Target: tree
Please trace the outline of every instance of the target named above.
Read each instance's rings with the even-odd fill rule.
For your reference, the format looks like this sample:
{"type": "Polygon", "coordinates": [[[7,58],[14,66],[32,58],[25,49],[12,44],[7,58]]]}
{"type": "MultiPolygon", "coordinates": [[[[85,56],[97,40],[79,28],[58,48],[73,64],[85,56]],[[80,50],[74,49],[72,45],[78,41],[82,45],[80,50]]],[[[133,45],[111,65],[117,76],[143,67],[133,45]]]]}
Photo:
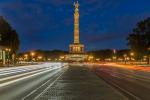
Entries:
{"type": "Polygon", "coordinates": [[[17,33],[9,24],[1,15],[0,18],[0,37],[1,35],[0,39],[1,37],[0,44],[1,45],[5,47],[11,48],[11,53],[16,53],[19,49],[20,42],[19,37],[17,33]]]}
{"type": "Polygon", "coordinates": [[[128,39],[127,37],[128,43],[128,45],[132,51],[134,51],[136,54],[137,59],[140,59],[145,55],[149,53],[148,49],[150,46],[150,18],[148,18],[138,23],[135,29],[133,29],[133,33],[129,34],[128,39]]]}

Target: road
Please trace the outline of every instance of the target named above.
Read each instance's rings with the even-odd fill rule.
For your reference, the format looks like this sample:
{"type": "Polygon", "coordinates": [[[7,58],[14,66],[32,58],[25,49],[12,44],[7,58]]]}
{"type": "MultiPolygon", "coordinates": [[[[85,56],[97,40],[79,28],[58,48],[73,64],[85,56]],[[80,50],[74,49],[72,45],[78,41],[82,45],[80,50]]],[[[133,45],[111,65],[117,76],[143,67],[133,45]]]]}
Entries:
{"type": "Polygon", "coordinates": [[[106,64],[104,65],[97,65],[93,66],[94,70],[94,71],[98,76],[104,80],[109,84],[117,89],[121,92],[131,100],[150,100],[150,72],[149,68],[140,67],[136,66],[137,67],[120,66],[113,64],[106,64]]]}
{"type": "Polygon", "coordinates": [[[90,70],[86,65],[79,63],[81,64],[69,64],[69,66],[67,70],[51,85],[44,91],[32,100],[128,100],[128,98],[127,98],[115,89],[113,88],[101,79],[90,70]]]}
{"type": "Polygon", "coordinates": [[[65,71],[66,67],[65,68],[62,66],[66,66],[66,64],[56,63],[42,63],[44,64],[37,65],[23,66],[19,67],[7,68],[1,68],[0,71],[0,99],[5,100],[32,100],[33,97],[37,95],[41,92],[58,77],[65,71]]]}
{"type": "Polygon", "coordinates": [[[88,100],[90,97],[90,100],[146,100],[150,100],[150,72],[149,68],[136,66],[136,67],[123,66],[112,64],[73,64],[68,66],[68,64],[56,63],[42,63],[44,64],[26,66],[7,68],[1,68],[0,71],[0,100],[49,100],[47,99],[54,100],[77,100],[79,99],[84,100],[88,100]]]}

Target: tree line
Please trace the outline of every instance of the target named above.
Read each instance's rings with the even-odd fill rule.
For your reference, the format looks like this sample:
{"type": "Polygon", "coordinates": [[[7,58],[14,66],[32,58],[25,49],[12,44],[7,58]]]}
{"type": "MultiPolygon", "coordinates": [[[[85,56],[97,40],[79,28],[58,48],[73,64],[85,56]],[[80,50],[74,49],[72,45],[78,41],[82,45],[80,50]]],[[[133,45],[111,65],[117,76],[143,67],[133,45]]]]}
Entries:
{"type": "Polygon", "coordinates": [[[7,21],[1,16],[0,17],[0,46],[2,46],[6,48],[10,48],[11,50],[11,52],[10,50],[11,54],[16,54],[18,52],[20,44],[20,42],[18,34],[15,29],[13,29],[7,21]]]}
{"type": "Polygon", "coordinates": [[[142,21],[141,20],[138,24],[137,22],[137,26],[134,28],[132,33],[130,34],[129,35],[127,39],[129,48],[131,49],[131,51],[135,52],[135,56],[136,60],[140,60],[143,56],[147,56],[149,62],[150,48],[150,17],[146,19],[142,21]]]}

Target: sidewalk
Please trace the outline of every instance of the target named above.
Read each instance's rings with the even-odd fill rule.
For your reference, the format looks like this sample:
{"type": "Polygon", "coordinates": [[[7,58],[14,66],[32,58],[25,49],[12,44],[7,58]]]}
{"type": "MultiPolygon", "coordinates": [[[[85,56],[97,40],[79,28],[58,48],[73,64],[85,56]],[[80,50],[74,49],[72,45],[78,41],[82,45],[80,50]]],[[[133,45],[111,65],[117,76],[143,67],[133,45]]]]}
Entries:
{"type": "Polygon", "coordinates": [[[129,100],[117,91],[108,85],[102,80],[90,71],[87,67],[79,66],[72,66],[68,68],[68,69],[53,85],[38,98],[37,100],[129,100]]]}

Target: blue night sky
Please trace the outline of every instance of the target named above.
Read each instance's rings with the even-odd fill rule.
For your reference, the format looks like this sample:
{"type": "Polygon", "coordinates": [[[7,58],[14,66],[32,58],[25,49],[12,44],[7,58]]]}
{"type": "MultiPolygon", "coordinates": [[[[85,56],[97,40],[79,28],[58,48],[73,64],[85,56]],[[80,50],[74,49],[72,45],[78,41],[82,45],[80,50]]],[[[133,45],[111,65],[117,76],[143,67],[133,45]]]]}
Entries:
{"type": "MultiPolygon", "coordinates": [[[[68,50],[69,44],[73,42],[73,15],[74,9],[73,4],[74,0],[0,0],[0,15],[7,19],[14,29],[19,33],[21,44],[20,50],[23,51],[38,49],[48,50],[59,49],[64,50],[68,50]]],[[[129,33],[131,33],[137,22],[146,18],[150,16],[150,0],[79,0],[80,6],[80,41],[86,46],[86,50],[93,50],[110,48],[112,49],[116,48],[117,49],[122,49],[127,48],[127,43],[126,38],[129,33]]]]}

